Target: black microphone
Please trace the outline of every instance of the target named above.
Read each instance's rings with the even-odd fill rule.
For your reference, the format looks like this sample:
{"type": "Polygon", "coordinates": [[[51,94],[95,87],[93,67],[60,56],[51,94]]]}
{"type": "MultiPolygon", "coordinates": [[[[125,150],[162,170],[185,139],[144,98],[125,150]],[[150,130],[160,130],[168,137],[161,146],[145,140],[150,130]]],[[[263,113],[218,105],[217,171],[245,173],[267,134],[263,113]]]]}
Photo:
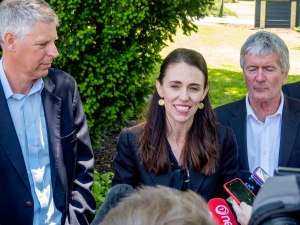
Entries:
{"type": "Polygon", "coordinates": [[[236,178],[240,178],[249,189],[250,189],[256,196],[260,188],[260,185],[255,181],[254,180],[251,176],[251,173],[247,171],[243,170],[242,170],[237,173],[236,178]]]}
{"type": "Polygon", "coordinates": [[[129,196],[130,194],[138,192],[130,185],[126,184],[117,184],[110,189],[105,199],[92,223],[89,225],[97,225],[101,223],[104,218],[111,208],[115,207],[117,204],[119,202],[125,197],[129,196]]]}

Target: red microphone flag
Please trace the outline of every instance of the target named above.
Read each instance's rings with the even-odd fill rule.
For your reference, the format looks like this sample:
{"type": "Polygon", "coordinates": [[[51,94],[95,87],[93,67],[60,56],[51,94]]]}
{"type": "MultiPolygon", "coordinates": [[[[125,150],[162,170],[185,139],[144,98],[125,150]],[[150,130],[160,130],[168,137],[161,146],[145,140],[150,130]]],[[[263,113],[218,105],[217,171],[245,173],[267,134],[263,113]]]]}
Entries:
{"type": "Polygon", "coordinates": [[[237,223],[234,216],[225,200],[221,198],[213,198],[215,199],[211,199],[208,203],[209,212],[213,219],[220,225],[237,225],[237,223]]]}

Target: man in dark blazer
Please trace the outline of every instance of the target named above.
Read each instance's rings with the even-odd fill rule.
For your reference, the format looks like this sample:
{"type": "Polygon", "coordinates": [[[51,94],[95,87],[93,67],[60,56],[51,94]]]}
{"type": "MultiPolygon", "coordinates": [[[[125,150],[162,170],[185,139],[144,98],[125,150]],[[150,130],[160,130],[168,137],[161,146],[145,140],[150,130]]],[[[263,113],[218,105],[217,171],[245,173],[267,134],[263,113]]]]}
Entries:
{"type": "Polygon", "coordinates": [[[300,81],[293,83],[291,83],[283,85],[282,90],[284,94],[290,97],[295,98],[300,100],[300,81]]]}
{"type": "Polygon", "coordinates": [[[44,0],[22,0],[10,1],[4,0],[0,5],[0,43],[4,54],[0,62],[0,182],[0,225],[35,225],[39,224],[82,225],[89,224],[93,219],[95,213],[96,205],[91,188],[93,184],[94,160],[85,116],[76,83],[73,77],[62,71],[50,68],[53,58],[59,57],[55,44],[57,37],[56,28],[58,24],[58,19],[55,13],[44,0]]]}
{"type": "Polygon", "coordinates": [[[252,172],[258,165],[272,175],[274,174],[274,170],[277,166],[290,167],[300,167],[300,101],[282,94],[281,89],[287,78],[289,67],[289,56],[287,47],[281,39],[275,34],[265,31],[261,31],[249,37],[241,49],[241,65],[248,90],[248,94],[244,99],[218,107],[215,110],[218,122],[232,128],[236,136],[238,147],[239,161],[238,159],[239,170],[246,170],[252,172]]]}

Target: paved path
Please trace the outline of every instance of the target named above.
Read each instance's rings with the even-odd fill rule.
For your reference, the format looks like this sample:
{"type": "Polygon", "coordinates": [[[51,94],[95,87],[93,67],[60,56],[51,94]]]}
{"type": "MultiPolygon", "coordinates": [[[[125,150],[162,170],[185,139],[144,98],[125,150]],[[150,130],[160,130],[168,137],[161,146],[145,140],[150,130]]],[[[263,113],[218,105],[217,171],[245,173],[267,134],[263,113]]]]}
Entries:
{"type": "Polygon", "coordinates": [[[238,24],[253,25],[254,27],[254,18],[255,2],[241,1],[238,3],[226,3],[225,2],[224,7],[229,9],[234,12],[238,15],[238,18],[237,18],[233,16],[228,16],[223,18],[217,17],[205,17],[205,18],[195,22],[195,24],[210,23],[238,24]]]}
{"type": "Polygon", "coordinates": [[[206,17],[202,19],[198,20],[200,21],[195,21],[195,24],[199,25],[203,23],[215,23],[234,24],[238,24],[253,25],[254,27],[254,20],[248,19],[243,19],[237,18],[233,16],[228,16],[223,18],[217,17],[206,17]]]}

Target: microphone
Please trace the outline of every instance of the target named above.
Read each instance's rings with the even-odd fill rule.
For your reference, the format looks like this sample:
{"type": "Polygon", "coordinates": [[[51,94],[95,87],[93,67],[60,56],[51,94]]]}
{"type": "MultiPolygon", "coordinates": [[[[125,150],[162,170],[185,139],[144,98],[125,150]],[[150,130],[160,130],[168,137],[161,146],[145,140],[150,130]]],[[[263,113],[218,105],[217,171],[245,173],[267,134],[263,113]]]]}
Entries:
{"type": "Polygon", "coordinates": [[[258,195],[257,194],[260,188],[260,185],[255,181],[254,180],[251,176],[251,173],[247,171],[243,170],[242,170],[237,173],[236,178],[240,178],[244,183],[254,194],[254,195],[258,195]]]}
{"type": "Polygon", "coordinates": [[[225,200],[221,198],[214,198],[210,200],[209,200],[208,204],[209,212],[213,219],[220,225],[237,225],[237,223],[234,216],[225,200]]]}
{"type": "Polygon", "coordinates": [[[110,189],[104,201],[100,207],[98,212],[92,223],[89,225],[97,225],[101,223],[104,218],[111,208],[115,207],[117,204],[119,202],[124,198],[128,196],[133,193],[137,193],[137,192],[131,185],[125,184],[117,184],[110,189]]]}

